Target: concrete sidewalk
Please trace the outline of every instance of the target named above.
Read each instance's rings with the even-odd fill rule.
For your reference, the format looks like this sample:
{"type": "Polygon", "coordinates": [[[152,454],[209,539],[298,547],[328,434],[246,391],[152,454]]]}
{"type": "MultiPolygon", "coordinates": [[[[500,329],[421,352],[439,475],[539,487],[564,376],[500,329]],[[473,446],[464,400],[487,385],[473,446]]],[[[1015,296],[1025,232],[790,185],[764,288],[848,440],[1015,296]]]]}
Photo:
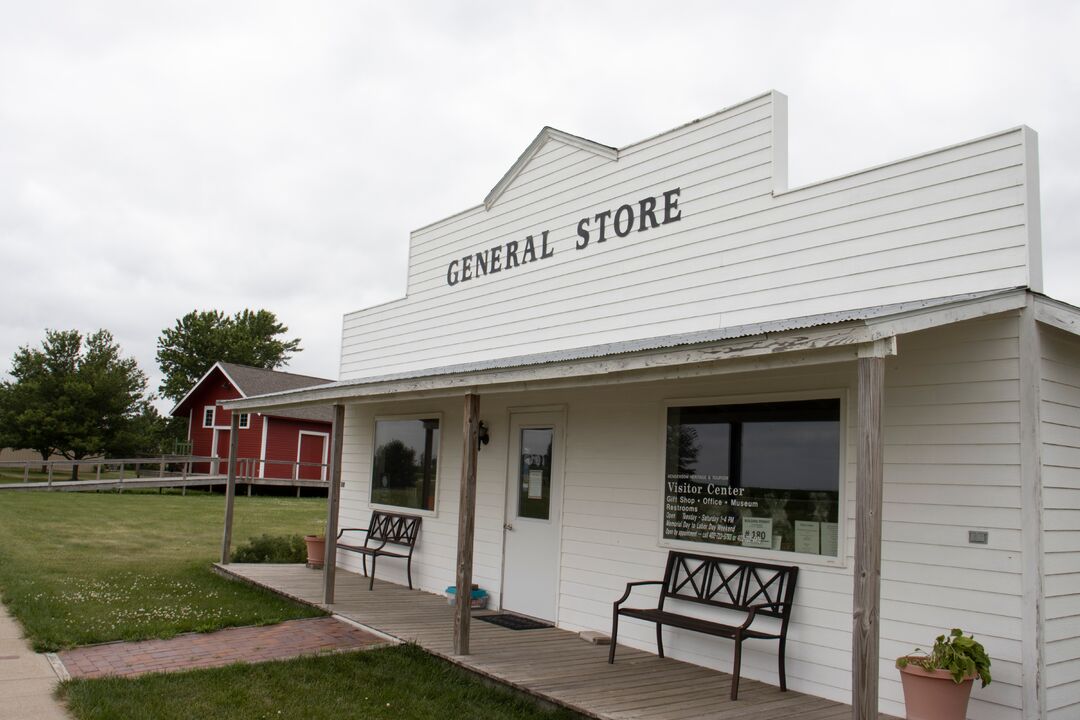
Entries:
{"type": "Polygon", "coordinates": [[[0,605],[0,720],[70,720],[70,716],[52,694],[59,680],[46,656],[32,651],[23,636],[21,627],[8,613],[6,607],[0,605]]]}

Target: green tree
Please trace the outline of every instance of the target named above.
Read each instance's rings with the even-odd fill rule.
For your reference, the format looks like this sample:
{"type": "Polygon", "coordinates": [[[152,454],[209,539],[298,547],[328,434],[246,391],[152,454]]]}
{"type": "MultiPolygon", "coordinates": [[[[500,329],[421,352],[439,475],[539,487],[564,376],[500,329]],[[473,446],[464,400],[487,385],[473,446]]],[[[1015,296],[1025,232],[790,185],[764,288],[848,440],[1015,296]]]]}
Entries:
{"type": "MultiPolygon", "coordinates": [[[[0,384],[0,445],[33,449],[42,455],[43,460],[56,453],[69,460],[78,460],[97,455],[130,455],[151,450],[161,420],[146,393],[148,381],[134,358],[122,358],[120,347],[106,329],[84,337],[76,330],[60,331],[47,330],[41,349],[24,346],[14,354],[10,374],[12,379],[0,384]]],[[[78,479],[76,465],[71,478],[78,479]]]]}
{"type": "Polygon", "coordinates": [[[268,369],[273,369],[285,366],[293,354],[301,350],[299,337],[289,340],[278,338],[288,333],[288,328],[280,322],[272,312],[265,310],[245,310],[231,316],[215,311],[193,311],[180,318],[173,327],[163,330],[158,340],[156,358],[164,378],[159,388],[162,395],[178,403],[215,362],[224,361],[268,369]]]}
{"type": "Polygon", "coordinates": [[[695,427],[678,423],[673,424],[669,421],[667,428],[666,473],[687,475],[695,472],[701,447],[698,441],[698,433],[695,427]]]}
{"type": "Polygon", "coordinates": [[[398,438],[382,445],[376,450],[374,468],[374,477],[379,481],[385,477],[387,487],[397,488],[404,487],[410,487],[415,484],[417,467],[415,450],[409,447],[398,438]]]}

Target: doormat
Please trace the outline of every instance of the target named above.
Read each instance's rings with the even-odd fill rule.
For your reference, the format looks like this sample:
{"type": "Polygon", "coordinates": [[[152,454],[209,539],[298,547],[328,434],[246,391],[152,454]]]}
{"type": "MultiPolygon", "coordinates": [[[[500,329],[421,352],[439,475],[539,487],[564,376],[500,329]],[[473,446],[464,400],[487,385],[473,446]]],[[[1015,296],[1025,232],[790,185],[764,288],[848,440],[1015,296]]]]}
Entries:
{"type": "Polygon", "coordinates": [[[513,630],[526,630],[548,628],[554,627],[551,624],[518,615],[503,613],[479,616],[475,616],[475,619],[501,626],[513,630]]]}

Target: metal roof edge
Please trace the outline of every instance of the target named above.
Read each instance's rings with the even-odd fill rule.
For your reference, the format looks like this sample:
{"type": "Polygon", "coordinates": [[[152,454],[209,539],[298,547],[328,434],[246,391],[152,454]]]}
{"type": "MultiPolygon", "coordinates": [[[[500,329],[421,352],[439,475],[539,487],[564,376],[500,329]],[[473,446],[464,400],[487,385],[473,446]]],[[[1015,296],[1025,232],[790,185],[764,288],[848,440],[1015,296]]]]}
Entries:
{"type": "Polygon", "coordinates": [[[632,357],[652,352],[700,347],[748,337],[776,335],[815,327],[857,325],[875,329],[874,338],[963,321],[968,316],[948,316],[938,323],[925,322],[898,329],[894,326],[898,321],[954,308],[969,307],[1006,300],[989,308],[992,313],[1020,308],[1029,290],[1014,287],[835,312],[636,340],[602,344],[580,348],[466,363],[373,376],[222,402],[225,408],[252,409],[262,407],[313,405],[342,398],[342,391],[386,384],[444,377],[450,385],[453,378],[476,373],[503,371],[545,365],[553,366],[619,356],[632,357]],[[269,401],[269,404],[257,405],[258,401],[269,401]]]}
{"type": "Polygon", "coordinates": [[[1069,303],[1055,299],[1041,293],[1033,292],[1035,308],[1035,317],[1037,321],[1073,335],[1080,336],[1080,308],[1069,303]]]}

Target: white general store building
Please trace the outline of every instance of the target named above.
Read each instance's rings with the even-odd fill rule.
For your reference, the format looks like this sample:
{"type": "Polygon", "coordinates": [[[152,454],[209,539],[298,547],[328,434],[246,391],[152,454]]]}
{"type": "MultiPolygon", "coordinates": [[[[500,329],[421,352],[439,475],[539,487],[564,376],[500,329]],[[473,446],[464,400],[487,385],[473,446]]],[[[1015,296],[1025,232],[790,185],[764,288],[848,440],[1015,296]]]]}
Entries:
{"type": "MultiPolygon", "coordinates": [[[[789,688],[851,703],[860,640],[880,637],[879,657],[865,660],[881,711],[902,715],[902,693],[893,660],[952,626],[976,634],[993,658],[994,683],[974,692],[969,712],[976,719],[1080,717],[1080,313],[1043,295],[1036,134],[1025,126],[794,189],[786,185],[786,97],[770,92],[620,149],[545,127],[480,205],[412,232],[405,297],[345,315],[339,381],[330,385],[226,403],[240,410],[333,403],[344,407],[339,523],[363,527],[374,507],[424,516],[412,577],[419,588],[438,593],[457,582],[459,528],[473,522],[471,575],[499,607],[552,621],[565,629],[609,631],[613,603],[629,580],[658,579],[670,548],[796,564],[801,570],[787,652],[789,688]],[[474,508],[461,506],[470,401],[489,436],[476,457],[474,508]],[[874,593],[880,551],[880,606],[874,593]],[[853,624],[878,612],[879,624],[853,624]],[[856,588],[863,569],[871,587],[856,588]]],[[[729,642],[668,628],[664,639],[668,655],[723,670],[732,662],[729,642]]],[[[775,645],[749,643],[742,674],[776,683],[775,645]]],[[[654,648],[654,627],[626,620],[619,641],[643,649],[654,648]]],[[[404,566],[387,562],[378,576],[404,583],[404,566]]],[[[338,555],[338,566],[356,572],[359,560],[338,555]]]]}

